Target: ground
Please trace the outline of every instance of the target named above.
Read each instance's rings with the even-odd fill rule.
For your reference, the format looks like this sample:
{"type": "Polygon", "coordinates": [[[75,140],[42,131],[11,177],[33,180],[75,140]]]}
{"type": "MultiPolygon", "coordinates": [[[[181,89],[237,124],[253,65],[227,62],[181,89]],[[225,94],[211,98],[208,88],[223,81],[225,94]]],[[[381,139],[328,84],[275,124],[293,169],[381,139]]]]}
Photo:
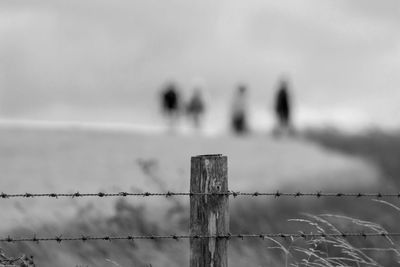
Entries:
{"type": "MultiPolygon", "coordinates": [[[[163,134],[159,133],[147,134],[135,131],[104,131],[97,129],[76,129],[56,128],[37,129],[11,126],[0,127],[0,191],[7,193],[22,193],[103,192],[189,191],[190,156],[215,153],[228,155],[229,175],[229,189],[236,191],[309,191],[373,191],[381,183],[381,170],[367,160],[328,149],[301,138],[284,138],[276,139],[266,135],[252,135],[241,138],[229,135],[212,137],[193,135],[163,134]]],[[[147,232],[153,229],[166,232],[174,232],[175,219],[171,219],[163,225],[166,211],[177,205],[186,209],[189,202],[186,197],[177,197],[177,203],[158,198],[150,199],[131,198],[124,202],[113,199],[35,199],[1,200],[2,209],[0,231],[3,236],[13,233],[52,235],[54,231],[83,234],[70,228],[76,227],[80,230],[88,230],[93,234],[97,230],[118,232],[120,224],[114,230],[108,223],[113,219],[121,219],[118,213],[121,209],[146,218],[151,227],[142,231],[147,232]],[[99,224],[92,227],[82,226],[86,222],[99,224]],[[145,207],[145,211],[138,212],[139,207],[145,207]],[[107,223],[101,222],[101,218],[107,218],[107,223]],[[128,203],[133,205],[131,210],[128,203]]],[[[108,256],[100,255],[93,251],[91,256],[79,254],[74,246],[60,245],[54,257],[36,256],[41,262],[40,266],[54,266],[54,262],[64,263],[58,266],[71,266],[80,262],[91,263],[95,266],[115,266],[104,258],[113,256],[111,247],[108,256]],[[86,258],[101,257],[101,261],[93,261],[86,258]]],[[[167,266],[174,266],[174,261],[166,257],[153,243],[135,251],[135,262],[141,266],[147,262],[157,262],[167,266]],[[151,257],[147,254],[149,249],[157,250],[151,257]]],[[[247,212],[246,204],[233,200],[231,207],[233,219],[231,225],[236,230],[256,222],[247,222],[236,219],[247,212]]],[[[264,221],[257,221],[257,230],[268,231],[275,228],[264,221]]],[[[253,252],[235,246],[234,250],[240,251],[240,258],[247,256],[254,257],[253,252]]],[[[304,210],[287,208],[282,214],[292,212],[292,219],[304,210]]],[[[125,253],[118,252],[119,264],[130,262],[125,253]]],[[[177,232],[186,232],[185,214],[183,221],[178,222],[177,232]]],[[[31,252],[40,254],[41,250],[33,246],[23,247],[31,252]]],[[[264,198],[265,208],[277,204],[277,200],[271,200],[268,204],[264,198]]],[[[240,266],[240,260],[231,261],[231,266],[240,266]]],[[[280,207],[288,206],[284,200],[280,207]]],[[[261,220],[256,216],[248,220],[261,220]]],[[[303,206],[313,206],[304,201],[303,206]]],[[[272,225],[280,225],[279,221],[272,225]]]]}

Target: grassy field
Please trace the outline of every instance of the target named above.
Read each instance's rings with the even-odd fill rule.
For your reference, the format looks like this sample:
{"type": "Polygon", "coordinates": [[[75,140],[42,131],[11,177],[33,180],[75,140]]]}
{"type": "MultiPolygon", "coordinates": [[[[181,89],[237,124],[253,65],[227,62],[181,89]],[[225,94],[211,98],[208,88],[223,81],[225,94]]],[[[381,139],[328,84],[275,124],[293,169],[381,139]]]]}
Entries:
{"type": "MultiPolygon", "coordinates": [[[[395,179],[387,179],[387,171],[376,158],[351,150],[351,145],[346,145],[347,150],[340,148],[340,144],[348,140],[346,136],[334,135],[330,136],[331,143],[314,133],[303,139],[275,139],[265,136],[249,136],[242,139],[231,136],[208,138],[197,136],[188,136],[108,132],[73,130],[45,130],[2,128],[0,132],[0,190],[8,193],[33,192],[72,192],[167,191],[188,191],[189,183],[190,157],[199,154],[222,153],[229,157],[229,188],[236,191],[252,191],[301,190],[314,192],[318,190],[367,191],[388,190],[396,184],[395,179]]],[[[22,236],[63,234],[63,236],[76,235],[188,233],[188,198],[156,199],[142,199],[130,198],[125,200],[109,199],[86,200],[68,199],[48,200],[44,199],[16,200],[3,200],[0,230],[4,235],[22,236]]],[[[147,241],[131,243],[121,241],[112,243],[102,242],[47,244],[12,244],[2,246],[10,254],[24,253],[34,255],[38,266],[171,266],[188,266],[188,241],[165,241],[161,242],[147,241]]],[[[289,219],[302,217],[304,212],[316,214],[323,213],[341,214],[368,220],[377,220],[389,228],[396,223],[390,212],[390,208],[368,200],[302,199],[298,200],[265,198],[231,199],[231,232],[271,232],[296,231],[302,229],[302,224],[287,221],[289,219]]],[[[280,250],[268,249],[274,244],[269,241],[232,241],[230,245],[229,266],[283,266],[286,258],[280,250]]],[[[293,254],[287,261],[293,262],[297,259],[293,254]]],[[[391,262],[391,257],[385,257],[386,262],[391,262]]],[[[365,146],[370,146],[370,140],[366,140],[365,146]]]]}

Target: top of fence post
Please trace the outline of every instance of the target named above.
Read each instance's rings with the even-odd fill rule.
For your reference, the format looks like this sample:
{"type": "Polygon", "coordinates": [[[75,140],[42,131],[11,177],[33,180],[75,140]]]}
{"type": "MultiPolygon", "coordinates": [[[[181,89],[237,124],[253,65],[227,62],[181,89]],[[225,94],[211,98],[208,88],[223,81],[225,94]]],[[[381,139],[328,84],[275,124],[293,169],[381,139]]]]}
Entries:
{"type": "MultiPolygon", "coordinates": [[[[229,232],[229,222],[228,205],[229,195],[220,194],[212,195],[198,195],[194,194],[190,196],[190,236],[198,236],[201,238],[191,238],[190,243],[190,267],[227,267],[227,246],[228,240],[225,238],[215,238],[215,236],[226,236],[229,232]]],[[[191,158],[191,170],[190,193],[221,193],[228,192],[228,184],[227,157],[220,154],[212,155],[200,155],[191,158]]]]}

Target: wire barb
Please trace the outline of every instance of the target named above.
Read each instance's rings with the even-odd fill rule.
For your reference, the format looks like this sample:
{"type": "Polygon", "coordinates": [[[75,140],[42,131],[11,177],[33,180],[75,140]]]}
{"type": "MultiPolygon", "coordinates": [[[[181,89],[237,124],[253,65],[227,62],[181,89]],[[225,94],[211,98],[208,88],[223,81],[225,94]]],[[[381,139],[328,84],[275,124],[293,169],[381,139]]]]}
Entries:
{"type": "Polygon", "coordinates": [[[119,195],[124,197],[128,196],[128,193],[126,192],[120,192],[119,195]]]}
{"type": "Polygon", "coordinates": [[[56,236],[55,238],[55,242],[56,240],[59,244],[60,243],[63,241],[62,236],[61,234],[60,236],[56,236]]]}

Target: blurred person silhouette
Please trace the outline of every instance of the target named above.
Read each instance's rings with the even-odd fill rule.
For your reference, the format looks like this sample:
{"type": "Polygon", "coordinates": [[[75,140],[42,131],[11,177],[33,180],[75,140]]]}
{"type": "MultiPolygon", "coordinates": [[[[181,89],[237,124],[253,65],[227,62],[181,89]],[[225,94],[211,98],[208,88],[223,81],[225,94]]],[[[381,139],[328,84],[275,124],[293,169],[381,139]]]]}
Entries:
{"type": "Polygon", "coordinates": [[[234,133],[239,134],[244,134],[248,132],[247,117],[247,89],[245,85],[239,85],[235,94],[232,107],[232,111],[231,126],[234,133]]]}
{"type": "Polygon", "coordinates": [[[186,110],[188,117],[192,120],[195,128],[200,128],[203,114],[204,114],[205,107],[201,89],[198,87],[196,88],[195,88],[192,96],[187,105],[186,110]]]}
{"type": "Polygon", "coordinates": [[[179,116],[180,102],[180,96],[176,85],[172,82],[170,82],[164,89],[161,93],[161,97],[163,112],[165,116],[166,114],[169,124],[170,128],[174,128],[177,122],[179,116]]]}
{"type": "Polygon", "coordinates": [[[287,79],[281,79],[276,93],[275,100],[275,113],[277,121],[277,126],[274,131],[274,135],[278,136],[286,133],[290,134],[294,134],[294,131],[292,127],[291,116],[292,109],[291,108],[291,99],[289,91],[289,87],[287,79]]]}

